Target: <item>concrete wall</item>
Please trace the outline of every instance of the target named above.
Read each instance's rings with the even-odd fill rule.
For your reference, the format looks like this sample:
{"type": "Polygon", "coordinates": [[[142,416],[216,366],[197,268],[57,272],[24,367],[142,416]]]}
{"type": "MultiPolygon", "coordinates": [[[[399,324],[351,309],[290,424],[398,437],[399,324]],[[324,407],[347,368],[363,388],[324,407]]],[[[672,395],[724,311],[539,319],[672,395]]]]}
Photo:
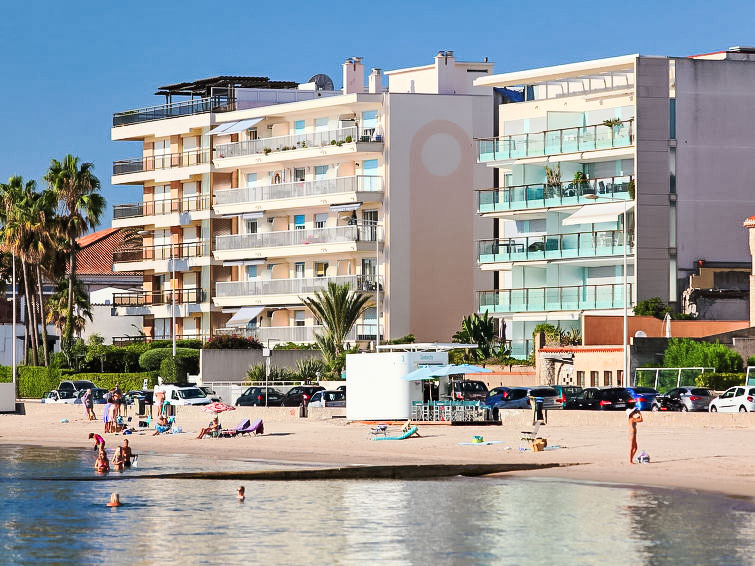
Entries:
{"type": "Polygon", "coordinates": [[[93,321],[88,321],[80,337],[86,341],[88,337],[96,333],[103,336],[105,344],[112,344],[113,337],[130,336],[139,336],[139,331],[143,329],[143,317],[127,315],[121,316],[114,316],[111,314],[114,308],[112,305],[92,305],[93,321]]]}
{"type": "MultiPolygon", "coordinates": [[[[623,327],[623,316],[596,316],[584,315],[583,320],[583,345],[617,345],[622,343],[623,327]]],[[[679,338],[686,337],[697,338],[748,328],[750,323],[745,320],[671,320],[671,336],[679,338]]],[[[649,316],[629,316],[628,321],[628,335],[631,339],[639,331],[643,331],[649,337],[665,337],[663,321],[649,316]]]]}
{"type": "MultiPolygon", "coordinates": [[[[13,333],[13,327],[12,323],[4,323],[0,325],[0,365],[8,366],[12,365],[13,351],[13,344],[15,341],[16,355],[18,364],[22,363],[24,359],[24,349],[23,345],[24,327],[21,323],[16,325],[16,336],[21,337],[14,340],[13,333]]],[[[53,328],[48,326],[48,331],[53,328]]]]}
{"type": "MultiPolygon", "coordinates": [[[[200,378],[203,383],[221,381],[244,381],[248,370],[251,366],[266,363],[261,350],[257,349],[242,350],[210,349],[202,349],[200,353],[200,378]]],[[[295,369],[299,360],[314,359],[322,359],[320,350],[272,350],[271,366],[282,368],[295,369]]]]}
{"type": "Polygon", "coordinates": [[[0,383],[0,413],[5,412],[14,412],[16,407],[16,402],[15,387],[13,383],[0,383]]]}

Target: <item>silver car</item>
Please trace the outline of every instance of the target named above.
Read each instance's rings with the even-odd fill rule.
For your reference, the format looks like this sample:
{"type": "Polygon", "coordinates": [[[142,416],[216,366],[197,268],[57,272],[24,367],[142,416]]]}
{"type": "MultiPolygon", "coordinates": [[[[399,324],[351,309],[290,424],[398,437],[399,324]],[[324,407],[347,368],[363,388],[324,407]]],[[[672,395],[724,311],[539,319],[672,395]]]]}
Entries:
{"type": "Polygon", "coordinates": [[[693,411],[706,411],[714,395],[709,389],[692,386],[683,386],[669,390],[663,395],[659,395],[655,398],[651,407],[651,411],[680,411],[684,412],[693,411]]]}

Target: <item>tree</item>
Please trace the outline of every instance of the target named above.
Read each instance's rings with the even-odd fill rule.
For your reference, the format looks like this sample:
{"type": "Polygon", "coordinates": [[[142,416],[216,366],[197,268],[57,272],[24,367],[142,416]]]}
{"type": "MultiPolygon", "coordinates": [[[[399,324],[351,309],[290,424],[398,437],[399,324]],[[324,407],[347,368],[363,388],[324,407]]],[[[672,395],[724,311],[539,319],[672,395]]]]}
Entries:
{"type": "Polygon", "coordinates": [[[341,285],[330,281],[326,290],[316,290],[314,297],[300,298],[303,302],[320,322],[324,328],[324,333],[318,333],[315,338],[315,343],[322,353],[325,361],[332,373],[339,375],[343,366],[344,342],[357,321],[366,311],[370,295],[357,291],[352,291],[348,283],[341,285]]]}
{"type": "Polygon", "coordinates": [[[45,179],[54,191],[60,205],[59,225],[69,258],[68,297],[63,339],[63,350],[69,354],[73,345],[74,323],[74,291],[76,276],[76,265],[77,239],[91,229],[96,228],[105,207],[105,201],[100,192],[100,181],[93,173],[94,164],[87,162],[79,164],[79,158],[68,154],[62,162],[52,159],[45,179]]]}
{"type": "Polygon", "coordinates": [[[498,340],[495,325],[495,319],[486,312],[481,316],[474,313],[462,319],[461,329],[455,333],[452,339],[453,342],[465,344],[477,344],[478,348],[472,350],[466,351],[464,356],[467,361],[480,361],[488,359],[494,356],[498,351],[498,340]]]}
{"type": "Polygon", "coordinates": [[[104,362],[107,352],[107,348],[104,344],[104,337],[98,333],[95,333],[90,336],[87,341],[87,351],[85,359],[86,362],[91,362],[96,359],[100,361],[100,371],[104,373],[104,362]]]}
{"type": "Polygon", "coordinates": [[[671,338],[665,351],[663,365],[665,367],[714,367],[716,372],[725,373],[740,372],[743,368],[743,360],[739,354],[719,342],[713,343],[695,341],[688,338],[679,339],[671,338]]]}
{"type": "MultiPolygon", "coordinates": [[[[91,322],[93,315],[88,297],[83,285],[80,281],[74,280],[73,284],[74,292],[74,302],[73,309],[69,309],[69,282],[62,278],[56,285],[56,290],[50,298],[48,302],[49,307],[47,315],[47,322],[53,324],[62,331],[68,323],[69,311],[74,314],[72,323],[72,327],[78,335],[84,330],[87,317],[91,322]]],[[[72,340],[71,347],[75,344],[72,340]]],[[[69,363],[73,368],[70,358],[69,363]]],[[[69,359],[69,353],[65,355],[69,359]]]]}
{"type": "Polygon", "coordinates": [[[645,300],[638,301],[633,310],[635,316],[652,316],[658,319],[664,319],[666,314],[671,314],[672,310],[669,306],[662,301],[660,297],[653,297],[645,300]]]}

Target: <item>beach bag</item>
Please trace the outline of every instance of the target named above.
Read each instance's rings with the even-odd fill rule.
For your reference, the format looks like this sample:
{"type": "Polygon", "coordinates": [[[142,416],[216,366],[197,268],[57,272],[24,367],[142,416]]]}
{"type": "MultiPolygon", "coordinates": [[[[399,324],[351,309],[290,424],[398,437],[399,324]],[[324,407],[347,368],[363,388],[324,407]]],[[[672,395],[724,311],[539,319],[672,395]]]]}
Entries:
{"type": "Polygon", "coordinates": [[[638,464],[639,463],[650,463],[650,457],[648,453],[643,450],[640,453],[637,457],[638,464]]]}

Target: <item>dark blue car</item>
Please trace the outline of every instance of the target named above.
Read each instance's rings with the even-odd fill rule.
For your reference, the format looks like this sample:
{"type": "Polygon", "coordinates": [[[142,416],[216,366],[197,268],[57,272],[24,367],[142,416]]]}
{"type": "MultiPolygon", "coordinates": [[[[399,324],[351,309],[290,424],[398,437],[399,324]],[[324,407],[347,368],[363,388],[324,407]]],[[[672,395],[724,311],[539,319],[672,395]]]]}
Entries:
{"type": "Polygon", "coordinates": [[[489,406],[492,406],[500,402],[504,399],[505,395],[511,388],[502,386],[501,387],[497,387],[490,390],[486,399],[485,404],[489,406]]]}
{"type": "Polygon", "coordinates": [[[635,401],[635,407],[641,411],[647,410],[651,410],[654,401],[659,394],[659,392],[653,388],[637,386],[638,387],[627,387],[627,389],[635,401]]]}

